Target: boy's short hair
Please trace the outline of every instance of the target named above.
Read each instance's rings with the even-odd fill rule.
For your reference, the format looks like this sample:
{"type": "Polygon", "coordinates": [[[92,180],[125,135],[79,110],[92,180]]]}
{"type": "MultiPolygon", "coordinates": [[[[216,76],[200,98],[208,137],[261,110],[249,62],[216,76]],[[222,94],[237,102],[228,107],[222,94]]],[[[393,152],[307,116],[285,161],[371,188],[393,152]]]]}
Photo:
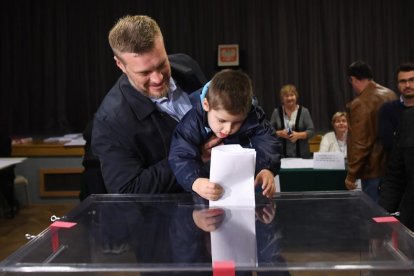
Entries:
{"type": "Polygon", "coordinates": [[[225,69],[215,74],[211,81],[206,98],[210,108],[216,110],[223,109],[232,115],[243,114],[245,115],[251,110],[253,94],[251,81],[248,75],[239,70],[225,69]]]}
{"type": "Polygon", "coordinates": [[[136,15],[134,16],[128,15],[119,19],[109,32],[108,38],[111,49],[112,48],[114,55],[118,57],[122,53],[145,53],[153,49],[155,39],[163,36],[157,22],[150,17],[145,15],[136,15]]]}

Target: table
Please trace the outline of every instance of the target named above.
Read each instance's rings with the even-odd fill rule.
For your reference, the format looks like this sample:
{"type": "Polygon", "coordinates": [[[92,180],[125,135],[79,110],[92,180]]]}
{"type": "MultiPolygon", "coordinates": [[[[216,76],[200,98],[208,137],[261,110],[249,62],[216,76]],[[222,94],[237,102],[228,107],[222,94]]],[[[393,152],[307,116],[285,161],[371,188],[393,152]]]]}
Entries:
{"type": "Polygon", "coordinates": [[[291,271],[309,271],[330,272],[332,276],[345,271],[361,273],[388,275],[412,275],[414,268],[414,235],[398,222],[377,223],[372,219],[378,217],[390,219],[384,211],[362,192],[305,192],[301,193],[282,193],[270,201],[257,195],[255,208],[244,207],[209,209],[205,202],[188,194],[147,196],[143,195],[92,195],[61,219],[58,225],[47,228],[24,246],[0,263],[0,272],[21,274],[37,272],[42,276],[44,272],[72,274],[77,273],[99,275],[106,271],[112,275],[129,273],[162,272],[166,275],[176,272],[191,275],[212,275],[212,260],[234,260],[236,271],[256,271],[258,275],[266,271],[273,271],[274,275],[291,271]],[[213,217],[217,223],[211,224],[213,217]]]}
{"type": "Polygon", "coordinates": [[[16,143],[12,145],[12,157],[24,156],[29,158],[24,163],[15,168],[16,174],[23,175],[28,179],[29,187],[30,201],[34,203],[41,203],[54,201],[56,204],[62,201],[77,202],[81,186],[81,175],[83,171],[82,160],[84,152],[83,146],[65,146],[65,144],[60,142],[54,142],[46,143],[41,139],[35,139],[35,140],[23,143],[16,143]]]}
{"type": "Polygon", "coordinates": [[[0,170],[14,165],[18,164],[22,162],[28,158],[23,157],[19,158],[7,157],[4,157],[0,158],[0,170]]]}
{"type": "Polygon", "coordinates": [[[21,144],[12,144],[12,150],[11,155],[15,157],[18,156],[37,157],[50,156],[81,157],[84,155],[84,146],[65,146],[64,143],[55,142],[51,143],[44,143],[43,140],[33,140],[33,141],[21,144]]]}
{"type": "Polygon", "coordinates": [[[300,169],[281,169],[279,175],[280,184],[280,188],[282,192],[306,191],[323,191],[342,190],[346,190],[344,182],[347,174],[347,170],[329,170],[306,168],[300,169]]]}

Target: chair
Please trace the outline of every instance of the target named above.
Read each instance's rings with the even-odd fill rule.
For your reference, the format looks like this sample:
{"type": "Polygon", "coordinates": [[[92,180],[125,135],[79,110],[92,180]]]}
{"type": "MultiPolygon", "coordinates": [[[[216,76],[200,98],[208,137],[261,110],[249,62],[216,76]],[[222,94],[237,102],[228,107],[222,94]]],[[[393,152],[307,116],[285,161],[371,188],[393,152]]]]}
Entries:
{"type": "Polygon", "coordinates": [[[25,192],[26,202],[26,206],[30,206],[30,196],[29,194],[28,179],[21,175],[16,175],[14,181],[14,183],[15,189],[20,186],[22,186],[25,192]]]}

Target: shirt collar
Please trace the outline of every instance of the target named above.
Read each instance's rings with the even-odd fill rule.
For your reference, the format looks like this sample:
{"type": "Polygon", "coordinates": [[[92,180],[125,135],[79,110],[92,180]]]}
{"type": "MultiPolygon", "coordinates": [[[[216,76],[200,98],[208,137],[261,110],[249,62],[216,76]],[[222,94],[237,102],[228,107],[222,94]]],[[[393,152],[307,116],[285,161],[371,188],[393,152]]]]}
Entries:
{"type": "Polygon", "coordinates": [[[167,94],[167,96],[155,99],[151,98],[151,100],[155,103],[161,103],[167,101],[173,97],[173,93],[177,90],[177,85],[176,85],[174,80],[170,76],[169,85],[169,90],[167,94]]]}

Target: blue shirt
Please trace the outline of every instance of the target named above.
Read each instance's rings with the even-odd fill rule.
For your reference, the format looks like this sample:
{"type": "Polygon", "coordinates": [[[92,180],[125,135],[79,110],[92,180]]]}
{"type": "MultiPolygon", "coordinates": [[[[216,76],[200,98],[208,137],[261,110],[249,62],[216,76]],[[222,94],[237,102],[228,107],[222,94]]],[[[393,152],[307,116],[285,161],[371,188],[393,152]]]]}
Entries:
{"type": "Polygon", "coordinates": [[[192,107],[188,94],[183,91],[177,87],[173,79],[171,77],[170,82],[170,87],[167,96],[157,99],[151,99],[156,105],[159,110],[165,112],[177,121],[180,121],[182,118],[192,107]]]}

